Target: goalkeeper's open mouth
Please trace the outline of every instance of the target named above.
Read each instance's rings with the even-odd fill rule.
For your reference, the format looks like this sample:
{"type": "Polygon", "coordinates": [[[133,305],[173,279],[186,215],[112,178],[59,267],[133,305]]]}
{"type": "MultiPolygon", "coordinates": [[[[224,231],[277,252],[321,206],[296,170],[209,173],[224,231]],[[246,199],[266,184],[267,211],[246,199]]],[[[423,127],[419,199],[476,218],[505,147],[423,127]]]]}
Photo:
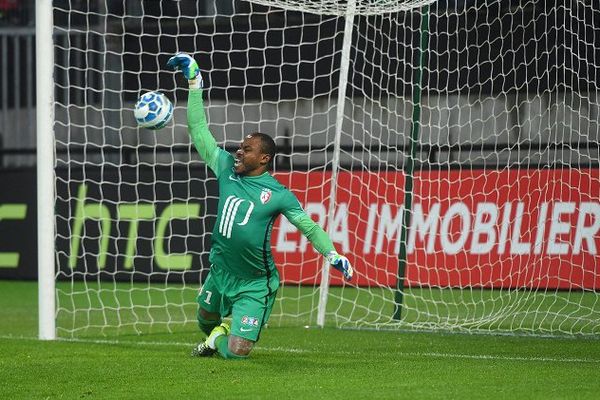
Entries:
{"type": "Polygon", "coordinates": [[[235,170],[236,173],[239,174],[243,172],[244,170],[244,166],[242,160],[238,157],[237,156],[234,158],[234,162],[233,166],[235,170]]]}

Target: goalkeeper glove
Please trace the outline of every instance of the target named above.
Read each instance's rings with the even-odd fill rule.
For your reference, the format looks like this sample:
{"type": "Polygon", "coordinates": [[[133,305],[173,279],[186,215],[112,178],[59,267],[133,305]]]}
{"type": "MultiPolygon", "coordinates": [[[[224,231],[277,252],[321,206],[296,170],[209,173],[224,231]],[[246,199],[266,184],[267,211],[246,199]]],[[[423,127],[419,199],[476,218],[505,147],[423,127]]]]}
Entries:
{"type": "Polygon", "coordinates": [[[197,62],[193,58],[187,54],[183,53],[177,53],[168,60],[167,66],[175,70],[181,70],[184,76],[188,81],[189,87],[192,89],[198,89],[203,87],[203,82],[197,62]]]}
{"type": "Polygon", "coordinates": [[[345,280],[350,281],[353,275],[353,269],[348,259],[334,251],[330,251],[326,256],[327,261],[336,269],[340,271],[343,275],[345,280]]]}

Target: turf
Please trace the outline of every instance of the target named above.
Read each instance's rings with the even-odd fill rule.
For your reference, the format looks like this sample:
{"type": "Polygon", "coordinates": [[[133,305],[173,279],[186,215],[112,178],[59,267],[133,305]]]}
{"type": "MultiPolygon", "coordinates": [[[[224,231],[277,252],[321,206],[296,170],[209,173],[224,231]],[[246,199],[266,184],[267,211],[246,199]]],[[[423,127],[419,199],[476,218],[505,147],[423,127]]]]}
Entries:
{"type": "Polygon", "coordinates": [[[513,399],[557,398],[596,399],[600,391],[600,341],[594,339],[544,338],[480,335],[343,330],[335,329],[267,328],[250,359],[239,362],[226,361],[219,358],[193,359],[188,356],[191,345],[202,337],[190,324],[173,329],[174,333],[124,334],[117,336],[85,335],[78,340],[45,342],[36,340],[37,322],[36,282],[0,281],[0,397],[8,399],[23,398],[77,399],[168,398],[264,398],[303,399],[307,398],[342,399],[367,398],[380,399],[466,398],[513,399]]]}

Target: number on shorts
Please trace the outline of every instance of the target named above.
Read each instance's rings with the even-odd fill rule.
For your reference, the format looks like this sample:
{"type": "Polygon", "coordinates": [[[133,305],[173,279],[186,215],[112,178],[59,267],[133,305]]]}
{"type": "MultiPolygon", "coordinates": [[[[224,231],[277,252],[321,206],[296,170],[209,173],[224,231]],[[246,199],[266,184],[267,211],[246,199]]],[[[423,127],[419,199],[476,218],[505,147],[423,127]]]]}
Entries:
{"type": "Polygon", "coordinates": [[[204,300],[205,303],[207,304],[211,304],[210,301],[212,294],[212,292],[207,290],[206,293],[207,294],[205,299],[204,300]]]}

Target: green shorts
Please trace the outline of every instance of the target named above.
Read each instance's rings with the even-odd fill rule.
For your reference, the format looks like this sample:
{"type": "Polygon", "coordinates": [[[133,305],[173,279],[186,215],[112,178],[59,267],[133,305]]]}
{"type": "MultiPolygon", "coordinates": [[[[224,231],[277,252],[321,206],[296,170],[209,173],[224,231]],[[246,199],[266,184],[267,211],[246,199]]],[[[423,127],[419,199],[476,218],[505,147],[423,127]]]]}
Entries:
{"type": "Polygon", "coordinates": [[[279,276],[277,272],[271,275],[253,279],[246,279],[235,276],[223,268],[213,265],[197,297],[199,307],[210,313],[218,313],[223,317],[231,316],[231,334],[252,341],[258,341],[262,327],[266,324],[271,313],[279,283],[279,276]]]}

